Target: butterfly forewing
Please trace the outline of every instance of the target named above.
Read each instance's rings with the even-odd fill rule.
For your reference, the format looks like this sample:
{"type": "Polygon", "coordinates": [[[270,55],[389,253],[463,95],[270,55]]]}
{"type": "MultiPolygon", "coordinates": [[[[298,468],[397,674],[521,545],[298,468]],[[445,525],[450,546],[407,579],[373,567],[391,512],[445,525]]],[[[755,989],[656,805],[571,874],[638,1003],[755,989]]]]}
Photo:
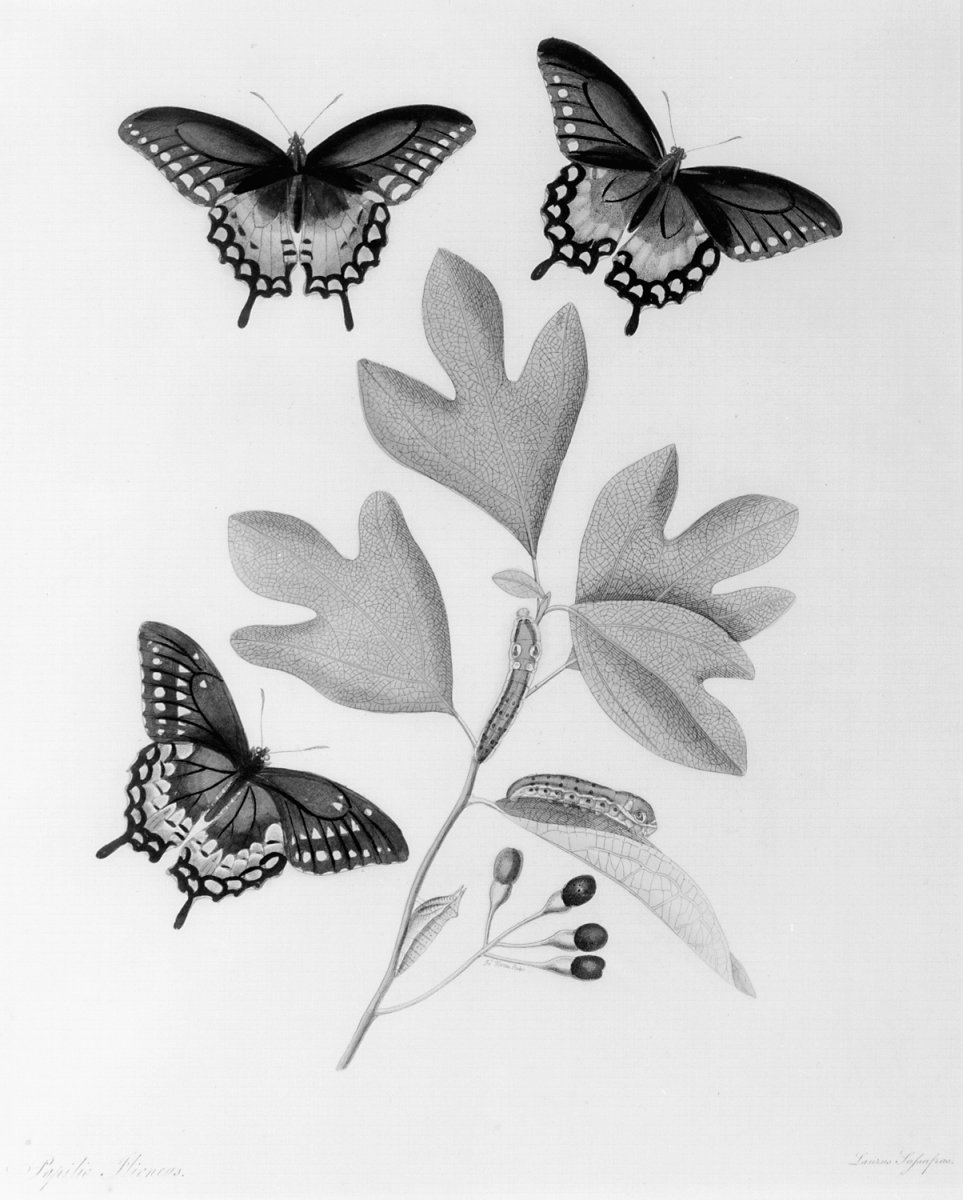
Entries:
{"type": "Polygon", "coordinates": [[[707,230],[727,255],[734,258],[759,259],[787,252],[841,234],[842,222],[835,210],[819,196],[785,179],[741,168],[727,167],[686,168],[679,174],[678,183],[697,208],[707,230]]]}
{"type": "Polygon", "coordinates": [[[233,700],[222,677],[211,659],[195,641],[180,631],[162,623],[150,622],[142,625],[139,632],[139,644],[145,729],[154,741],[182,740],[209,746],[225,754],[237,764],[250,754],[247,739],[233,700]]]}
{"type": "Polygon", "coordinates": [[[539,66],[550,98],[559,148],[573,161],[616,169],[637,169],[655,165],[666,153],[658,131],[643,107],[623,80],[598,59],[576,44],[556,39],[545,39],[538,47],[539,66]]]}
{"type": "Polygon", "coordinates": [[[118,130],[120,138],[154,164],[179,191],[193,202],[208,206],[226,193],[244,193],[294,175],[291,161],[279,147],[249,129],[223,118],[194,110],[172,107],[159,107],[140,111],[127,118],[118,130]]]}
{"type": "Polygon", "coordinates": [[[371,191],[391,206],[405,201],[428,180],[439,166],[474,136],[475,126],[465,114],[438,106],[418,105],[385,110],[350,124],[314,148],[306,157],[305,175],[358,194],[371,191]]]}

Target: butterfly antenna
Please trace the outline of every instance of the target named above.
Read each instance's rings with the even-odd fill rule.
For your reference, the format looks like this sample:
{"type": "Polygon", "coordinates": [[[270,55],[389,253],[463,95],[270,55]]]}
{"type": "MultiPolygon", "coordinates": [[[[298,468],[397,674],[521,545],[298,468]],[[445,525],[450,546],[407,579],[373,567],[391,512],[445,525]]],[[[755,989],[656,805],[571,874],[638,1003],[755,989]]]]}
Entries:
{"type": "Polygon", "coordinates": [[[736,135],[734,136],[719,142],[696,147],[691,149],[686,153],[690,154],[702,150],[726,144],[736,140],[741,140],[742,135],[736,135]]]}
{"type": "Polygon", "coordinates": [[[673,144],[677,146],[677,139],[674,130],[672,116],[671,105],[667,94],[663,89],[662,93],[666,102],[671,135],[673,144]]]}
{"type": "Polygon", "coordinates": [[[260,689],[261,701],[259,722],[260,744],[264,745],[264,739],[263,722],[266,699],[264,688],[260,689]]]}
{"type": "Polygon", "coordinates": [[[343,96],[343,93],[339,93],[327,104],[319,112],[305,128],[302,132],[302,137],[306,134],[308,130],[320,117],[326,111],[343,96]]]}
{"type": "Polygon", "coordinates": [[[287,127],[269,102],[259,93],[255,91],[251,91],[251,94],[261,100],[269,109],[281,125],[290,138],[291,136],[291,132],[287,127]]]}
{"type": "Polygon", "coordinates": [[[331,747],[324,745],[314,745],[314,746],[292,749],[276,751],[272,751],[272,757],[279,754],[299,753],[316,750],[323,750],[331,747]]]}

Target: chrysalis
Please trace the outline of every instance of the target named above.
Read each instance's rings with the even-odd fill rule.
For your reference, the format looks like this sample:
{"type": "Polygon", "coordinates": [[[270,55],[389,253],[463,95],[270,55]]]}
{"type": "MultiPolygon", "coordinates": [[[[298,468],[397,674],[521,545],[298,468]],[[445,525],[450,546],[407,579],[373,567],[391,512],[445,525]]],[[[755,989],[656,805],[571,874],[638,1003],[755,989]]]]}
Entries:
{"type": "Polygon", "coordinates": [[[504,688],[479,740],[475,752],[475,759],[479,764],[484,762],[496,748],[502,737],[514,720],[535,671],[540,653],[540,637],[537,625],[531,618],[528,608],[522,608],[517,611],[510,652],[510,668],[504,688]]]}

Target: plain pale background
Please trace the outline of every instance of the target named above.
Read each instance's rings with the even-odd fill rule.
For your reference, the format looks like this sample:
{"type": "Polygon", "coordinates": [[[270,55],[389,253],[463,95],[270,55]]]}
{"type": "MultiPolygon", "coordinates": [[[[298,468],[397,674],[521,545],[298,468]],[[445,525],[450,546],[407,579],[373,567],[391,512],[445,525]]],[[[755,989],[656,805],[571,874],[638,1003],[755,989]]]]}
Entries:
{"type": "MultiPolygon", "coordinates": [[[[4,1083],[2,1190],[14,1197],[38,1194],[42,1164],[91,1163],[86,1179],[50,1182],[45,1195],[146,1197],[949,1196],[960,1189],[959,356],[958,16],[955,5],[537,3],[10,4],[5,20],[3,352],[13,375],[6,397],[4,699],[4,1083]],[[751,765],[744,779],[694,772],[646,754],[607,720],[573,672],[540,693],[478,782],[489,798],[528,771],[567,771],[647,795],[659,815],[658,844],[701,882],[759,993],[753,1002],[725,985],[625,892],[603,881],[590,913],[611,930],[605,981],[585,988],[547,974],[478,967],[433,1001],[376,1025],[347,1073],[332,1070],[381,972],[413,870],[461,785],[469,750],[455,723],[441,716],[381,716],[337,707],[294,678],[248,666],[228,646],[234,627],[307,615],[255,597],[232,574],[224,533],[231,512],[260,507],[299,515],[353,556],[359,506],[377,488],[396,496],[444,591],[453,637],[457,706],[476,728],[499,691],[514,602],[490,584],[492,572],[528,563],[509,535],[469,503],[390,461],[366,434],[357,394],[356,359],[381,361],[448,389],[419,326],[422,280],[439,245],[486,272],[505,303],[509,371],[516,375],[538,330],[564,302],[576,303],[588,342],[590,390],[543,535],[542,574],[560,601],[571,599],[580,536],[595,494],[616,470],[672,441],[680,448],[681,486],[670,534],[729,496],[758,491],[795,501],[803,514],[795,542],[750,580],[792,588],[800,599],[780,622],[747,645],[757,679],[711,683],[746,729],[751,765]],[[282,759],[344,781],[374,798],[402,823],[413,852],[408,865],[318,880],[295,872],[234,904],[199,904],[180,934],[170,928],[181,897],[164,871],[126,850],[101,863],[93,851],[121,831],[126,769],[142,742],[135,633],[145,618],[182,626],[216,658],[255,741],[260,688],[266,688],[265,740],[277,749],[326,742],[330,750],[282,759]],[[527,276],[547,252],[538,207],[561,163],[534,49],[546,35],[580,41],[628,79],[669,139],[661,90],[667,90],[682,145],[743,139],[695,158],[783,173],[826,196],[844,217],[843,238],[761,265],[723,264],[702,295],[621,333],[629,308],[600,281],[557,267],[538,285],[527,276]],[[145,106],[172,104],[219,112],[282,142],[282,131],[249,89],[263,91],[290,127],[301,128],[338,91],[346,95],[311,131],[309,144],[368,111],[416,101],[454,105],[476,119],[477,138],[394,216],[384,262],[352,296],[358,328],[345,334],[338,305],[300,296],[257,304],[246,332],[234,327],[245,294],[204,241],[208,221],[115,137],[122,117],[145,106]],[[166,1181],[113,1174],[129,1155],[183,1172],[166,1181]],[[926,1171],[852,1163],[907,1154],[954,1159],[926,1171]]],[[[398,995],[419,991],[477,943],[492,856],[506,843],[524,848],[527,868],[506,917],[535,908],[578,864],[479,807],[464,818],[429,878],[427,895],[468,887],[461,918],[398,995]]],[[[567,634],[562,620],[546,629],[546,663],[565,657],[567,634]]]]}

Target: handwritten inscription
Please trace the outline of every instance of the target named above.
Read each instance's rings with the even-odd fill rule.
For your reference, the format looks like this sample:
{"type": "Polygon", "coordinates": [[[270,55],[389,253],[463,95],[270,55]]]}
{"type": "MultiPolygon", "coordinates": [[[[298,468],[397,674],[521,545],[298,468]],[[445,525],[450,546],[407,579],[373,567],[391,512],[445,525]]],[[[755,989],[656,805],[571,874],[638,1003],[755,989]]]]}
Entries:
{"type": "Polygon", "coordinates": [[[63,1160],[50,1155],[38,1165],[28,1167],[29,1177],[36,1183],[38,1191],[44,1191],[53,1183],[115,1181],[122,1178],[146,1180],[185,1178],[185,1171],[179,1166],[147,1163],[140,1153],[126,1155],[121,1159],[98,1164],[85,1156],[75,1160],[63,1160]]]}
{"type": "Polygon", "coordinates": [[[902,1152],[892,1156],[881,1156],[864,1153],[857,1154],[850,1162],[849,1166],[872,1167],[888,1167],[896,1169],[900,1175],[908,1175],[914,1172],[924,1176],[932,1167],[956,1165],[952,1158],[937,1154],[920,1154],[913,1152],[902,1152]]]}

